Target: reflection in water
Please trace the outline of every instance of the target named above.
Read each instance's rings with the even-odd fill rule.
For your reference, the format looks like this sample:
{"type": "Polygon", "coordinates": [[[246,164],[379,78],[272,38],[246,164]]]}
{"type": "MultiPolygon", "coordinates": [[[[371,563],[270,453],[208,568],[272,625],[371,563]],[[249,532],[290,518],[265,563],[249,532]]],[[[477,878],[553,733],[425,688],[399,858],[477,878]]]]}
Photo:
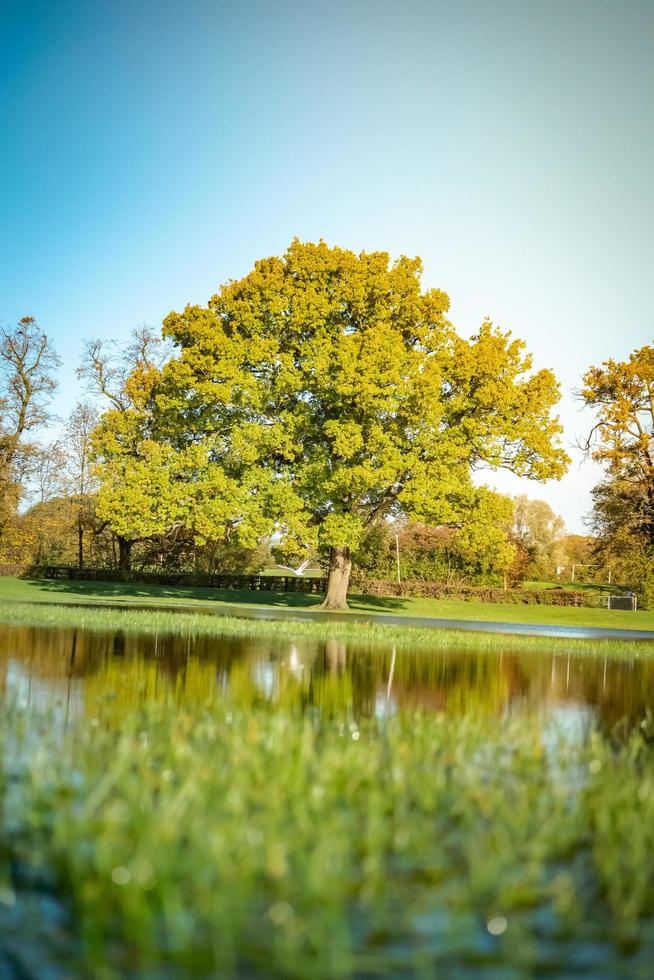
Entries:
{"type": "Polygon", "coordinates": [[[38,709],[52,705],[62,725],[82,714],[95,715],[105,699],[126,710],[146,701],[171,701],[196,705],[227,696],[244,706],[264,702],[300,711],[318,709],[324,717],[348,715],[354,719],[418,711],[458,713],[527,713],[565,716],[573,728],[595,715],[600,725],[608,729],[624,718],[637,721],[654,702],[654,660],[631,661],[556,653],[478,653],[453,649],[414,653],[334,639],[322,640],[140,634],[31,627],[3,627],[0,637],[0,685],[5,694],[38,709]]]}

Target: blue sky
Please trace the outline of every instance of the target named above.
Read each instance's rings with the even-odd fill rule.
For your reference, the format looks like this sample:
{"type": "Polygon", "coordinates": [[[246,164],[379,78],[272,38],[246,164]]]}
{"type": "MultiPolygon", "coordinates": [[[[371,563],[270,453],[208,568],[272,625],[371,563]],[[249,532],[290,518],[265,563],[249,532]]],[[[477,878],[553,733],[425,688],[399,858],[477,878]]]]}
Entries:
{"type": "MultiPolygon", "coordinates": [[[[208,299],[222,281],[245,274],[256,257],[282,252],[293,236],[351,247],[422,255],[426,285],[444,287],[452,298],[452,319],[464,335],[473,333],[485,315],[526,340],[538,366],[553,366],[566,392],[561,411],[570,443],[592,424],[571,395],[585,367],[652,341],[654,330],[649,301],[654,269],[654,2],[596,0],[461,2],[372,0],[232,3],[203,0],[0,0],[0,319],[8,324],[25,314],[35,314],[66,360],[57,408],[64,414],[77,398],[74,370],[84,337],[123,337],[139,322],[157,326],[168,310],[208,299]]],[[[598,470],[577,461],[562,483],[542,486],[489,475],[502,490],[546,498],[579,531],[598,470]]]]}

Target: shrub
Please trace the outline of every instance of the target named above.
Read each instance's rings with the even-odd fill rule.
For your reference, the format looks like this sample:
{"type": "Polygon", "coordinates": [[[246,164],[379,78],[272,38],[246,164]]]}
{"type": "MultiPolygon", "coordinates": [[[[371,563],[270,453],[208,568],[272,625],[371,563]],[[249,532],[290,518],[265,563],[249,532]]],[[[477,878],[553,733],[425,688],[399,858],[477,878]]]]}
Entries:
{"type": "Polygon", "coordinates": [[[557,606],[597,606],[597,599],[592,593],[571,591],[560,589],[534,590],[506,589],[490,586],[478,587],[460,584],[453,585],[441,582],[424,582],[410,581],[399,584],[393,581],[376,579],[356,579],[352,587],[366,594],[380,596],[407,596],[489,602],[518,605],[523,604],[557,606]]]}

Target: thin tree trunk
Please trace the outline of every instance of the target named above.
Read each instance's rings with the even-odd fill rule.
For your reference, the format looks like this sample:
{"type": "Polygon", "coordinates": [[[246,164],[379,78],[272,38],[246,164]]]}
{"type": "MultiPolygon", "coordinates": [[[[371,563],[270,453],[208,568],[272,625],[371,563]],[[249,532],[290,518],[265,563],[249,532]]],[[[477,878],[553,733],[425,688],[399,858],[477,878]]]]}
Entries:
{"type": "Polygon", "coordinates": [[[330,564],[327,591],[321,608],[331,610],[343,610],[348,608],[347,601],[347,596],[352,567],[349,547],[331,547],[330,564]]]}
{"type": "Polygon", "coordinates": [[[131,555],[132,547],[134,542],[130,540],[118,535],[117,538],[119,549],[119,556],[118,567],[120,570],[129,572],[131,569],[131,555]]]}
{"type": "Polygon", "coordinates": [[[81,521],[78,521],[78,566],[80,570],[84,568],[84,552],[83,543],[84,529],[81,521]]]}

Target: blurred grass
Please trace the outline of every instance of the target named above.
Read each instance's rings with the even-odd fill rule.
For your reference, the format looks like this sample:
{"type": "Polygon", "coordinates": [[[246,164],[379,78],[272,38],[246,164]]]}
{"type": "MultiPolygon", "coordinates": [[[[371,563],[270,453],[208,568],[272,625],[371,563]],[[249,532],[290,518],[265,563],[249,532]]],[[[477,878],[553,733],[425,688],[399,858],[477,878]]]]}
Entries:
{"type": "Polygon", "coordinates": [[[531,720],[414,715],[358,724],[346,716],[333,720],[224,701],[196,711],[161,703],[120,715],[108,697],[71,728],[63,745],[54,740],[46,716],[31,733],[20,705],[3,716],[0,732],[19,762],[3,773],[2,846],[6,871],[0,901],[16,909],[39,881],[67,908],[67,920],[57,933],[58,959],[74,977],[379,977],[647,976],[654,957],[654,769],[650,719],[632,733],[576,741],[567,731],[531,720]]]}

